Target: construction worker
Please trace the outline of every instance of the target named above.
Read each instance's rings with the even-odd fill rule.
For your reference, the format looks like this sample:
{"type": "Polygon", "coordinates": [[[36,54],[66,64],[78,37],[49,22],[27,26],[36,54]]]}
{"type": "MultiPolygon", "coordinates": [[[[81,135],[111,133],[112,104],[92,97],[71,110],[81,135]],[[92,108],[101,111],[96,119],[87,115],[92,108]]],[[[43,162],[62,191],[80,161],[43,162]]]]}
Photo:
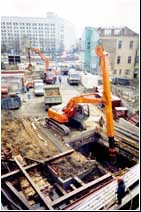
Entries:
{"type": "Polygon", "coordinates": [[[99,124],[101,128],[102,126],[102,129],[105,122],[102,116],[101,116],[99,120],[99,124]]]}
{"type": "Polygon", "coordinates": [[[122,198],[124,197],[125,193],[125,184],[123,179],[119,176],[118,175],[117,180],[118,185],[116,193],[117,195],[117,200],[118,200],[117,204],[121,204],[122,202],[122,198]]]}
{"type": "Polygon", "coordinates": [[[61,75],[59,75],[59,81],[61,85],[61,79],[62,81],[61,75]]]}

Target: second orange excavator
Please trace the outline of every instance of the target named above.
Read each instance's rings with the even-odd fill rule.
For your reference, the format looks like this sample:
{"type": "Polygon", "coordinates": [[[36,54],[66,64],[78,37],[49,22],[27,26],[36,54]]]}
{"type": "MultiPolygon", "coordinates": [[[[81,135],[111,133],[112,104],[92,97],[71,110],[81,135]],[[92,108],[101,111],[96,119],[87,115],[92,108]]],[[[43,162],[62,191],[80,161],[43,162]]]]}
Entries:
{"type": "Polygon", "coordinates": [[[112,108],[111,97],[110,84],[108,71],[107,64],[107,56],[108,54],[106,53],[101,45],[98,45],[96,49],[96,53],[97,55],[100,59],[100,65],[102,74],[103,82],[103,93],[102,98],[95,98],[95,93],[91,94],[86,94],[78,96],[71,98],[67,105],[66,106],[62,108],[61,106],[56,106],[49,108],[48,113],[48,118],[45,119],[47,125],[51,125],[61,132],[62,133],[66,135],[69,134],[70,131],[67,125],[71,124],[72,123],[76,126],[81,129],[85,129],[84,122],[85,119],[89,117],[89,111],[88,104],[85,103],[91,103],[98,104],[102,103],[104,105],[106,118],[107,132],[108,137],[109,141],[109,149],[113,155],[115,146],[114,141],[114,132],[113,119],[112,108]]]}
{"type": "Polygon", "coordinates": [[[51,84],[53,80],[54,84],[56,80],[56,76],[58,73],[54,71],[50,71],[50,75],[49,72],[49,59],[37,48],[30,48],[28,49],[29,65],[29,69],[32,69],[31,60],[30,54],[30,50],[38,54],[44,62],[45,64],[45,71],[43,77],[44,82],[48,84],[48,82],[49,84],[51,80],[51,84]],[[50,80],[47,79],[49,78],[50,80]]]}
{"type": "Polygon", "coordinates": [[[31,48],[31,50],[39,55],[45,63],[45,73],[47,74],[49,66],[49,61],[47,57],[37,48],[31,48]]]}

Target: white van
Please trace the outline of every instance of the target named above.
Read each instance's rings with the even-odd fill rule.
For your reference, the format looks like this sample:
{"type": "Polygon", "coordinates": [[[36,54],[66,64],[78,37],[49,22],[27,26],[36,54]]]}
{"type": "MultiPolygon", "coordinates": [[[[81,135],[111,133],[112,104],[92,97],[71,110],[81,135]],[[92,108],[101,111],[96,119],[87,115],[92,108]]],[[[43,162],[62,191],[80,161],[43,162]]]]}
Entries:
{"type": "Polygon", "coordinates": [[[75,84],[79,85],[80,83],[80,76],[79,72],[74,69],[70,69],[69,71],[67,80],[70,85],[75,84]]]}
{"type": "Polygon", "coordinates": [[[33,82],[33,87],[34,87],[36,83],[42,83],[43,85],[43,80],[41,79],[34,79],[33,82]]]}
{"type": "Polygon", "coordinates": [[[35,96],[43,96],[44,94],[44,86],[43,82],[38,82],[34,83],[34,92],[35,96]]]}

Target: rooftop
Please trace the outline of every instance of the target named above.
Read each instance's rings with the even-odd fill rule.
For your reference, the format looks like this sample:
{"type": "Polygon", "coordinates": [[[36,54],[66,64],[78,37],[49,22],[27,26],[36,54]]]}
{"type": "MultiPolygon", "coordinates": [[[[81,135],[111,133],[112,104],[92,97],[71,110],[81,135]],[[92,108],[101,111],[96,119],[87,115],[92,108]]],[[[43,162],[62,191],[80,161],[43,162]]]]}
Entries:
{"type": "Polygon", "coordinates": [[[96,30],[98,31],[100,36],[138,36],[138,34],[132,30],[127,27],[100,27],[96,30]]]}

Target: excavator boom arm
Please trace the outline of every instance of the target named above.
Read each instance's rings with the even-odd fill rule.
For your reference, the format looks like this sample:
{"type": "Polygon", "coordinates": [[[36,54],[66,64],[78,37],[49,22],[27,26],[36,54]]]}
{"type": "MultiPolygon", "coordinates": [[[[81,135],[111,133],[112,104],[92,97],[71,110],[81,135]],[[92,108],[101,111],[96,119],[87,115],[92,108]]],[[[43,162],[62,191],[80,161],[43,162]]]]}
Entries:
{"type": "Polygon", "coordinates": [[[109,138],[110,143],[110,147],[113,148],[115,144],[114,143],[114,125],[113,120],[112,107],[111,94],[110,85],[108,69],[107,60],[108,55],[104,50],[102,46],[98,45],[96,49],[96,53],[98,57],[99,55],[100,61],[100,66],[102,74],[103,82],[103,94],[102,99],[105,106],[106,123],[107,127],[107,134],[109,138]]]}
{"type": "Polygon", "coordinates": [[[97,46],[96,51],[97,56],[101,57],[100,58],[100,65],[102,74],[103,82],[103,93],[102,98],[95,98],[95,93],[91,94],[86,94],[71,98],[67,105],[66,106],[63,110],[64,114],[69,118],[70,118],[73,116],[75,107],[79,103],[89,103],[98,104],[103,103],[105,107],[106,122],[107,128],[107,134],[110,142],[110,147],[113,147],[114,145],[114,127],[113,120],[112,107],[111,94],[110,85],[107,62],[107,57],[108,55],[104,50],[102,46],[97,46]]]}
{"type": "Polygon", "coordinates": [[[71,98],[67,105],[66,104],[66,109],[65,107],[63,111],[70,119],[72,115],[74,112],[74,110],[77,104],[80,103],[87,103],[98,104],[102,103],[102,99],[98,98],[95,98],[95,94],[83,94],[85,95],[81,95],[76,97],[71,98]]]}
{"type": "Polygon", "coordinates": [[[31,48],[31,50],[37,53],[42,59],[45,63],[45,67],[46,73],[47,73],[49,65],[49,61],[43,53],[41,53],[41,51],[37,48],[31,48]]]}

